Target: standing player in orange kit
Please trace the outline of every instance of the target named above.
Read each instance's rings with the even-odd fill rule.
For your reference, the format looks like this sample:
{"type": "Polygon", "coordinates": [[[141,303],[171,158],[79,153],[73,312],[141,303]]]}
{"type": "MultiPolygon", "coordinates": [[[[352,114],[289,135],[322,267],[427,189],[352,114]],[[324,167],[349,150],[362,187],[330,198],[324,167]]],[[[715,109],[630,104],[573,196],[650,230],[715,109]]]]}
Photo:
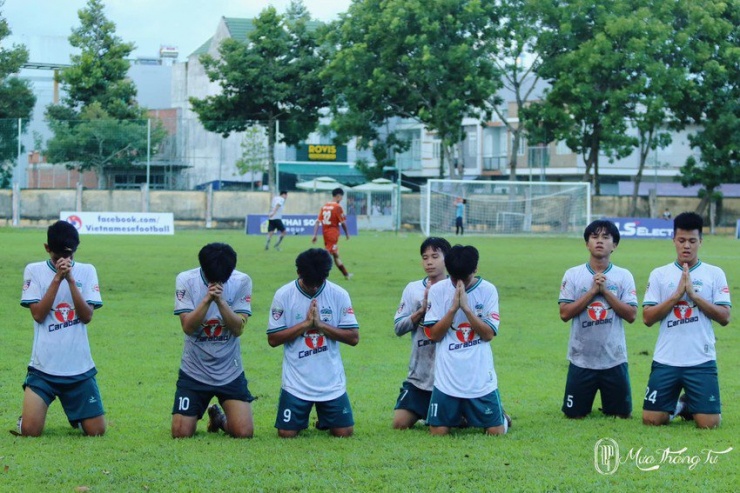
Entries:
{"type": "Polygon", "coordinates": [[[348,241],[350,238],[346,222],[346,216],[340,204],[345,192],[340,188],[335,188],[332,192],[332,200],[324,205],[319,212],[317,220],[315,223],[312,243],[316,243],[319,225],[321,225],[325,248],[333,258],[335,264],[347,280],[351,279],[352,274],[348,272],[346,268],[339,257],[338,250],[338,241],[340,234],[340,225],[344,232],[348,241]]]}

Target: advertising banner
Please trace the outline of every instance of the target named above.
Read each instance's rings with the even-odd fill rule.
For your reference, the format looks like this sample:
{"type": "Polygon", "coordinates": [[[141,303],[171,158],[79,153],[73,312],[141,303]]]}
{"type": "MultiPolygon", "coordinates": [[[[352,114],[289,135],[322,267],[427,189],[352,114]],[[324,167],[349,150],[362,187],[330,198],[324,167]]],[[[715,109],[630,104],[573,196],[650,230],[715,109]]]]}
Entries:
{"type": "Polygon", "coordinates": [[[620,233],[621,238],[656,239],[656,238],[671,239],[673,236],[673,221],[664,219],[616,217],[618,218],[603,218],[615,223],[620,233]]]}
{"type": "MultiPolygon", "coordinates": [[[[312,235],[317,215],[286,215],[281,218],[289,235],[312,235]]],[[[262,235],[267,233],[268,222],[268,218],[267,214],[260,214],[256,215],[247,215],[245,223],[245,234],[252,235],[262,235]]],[[[348,215],[346,219],[346,223],[350,236],[354,236],[358,234],[356,215],[348,215]]]]}
{"type": "Polygon", "coordinates": [[[138,213],[116,212],[88,212],[60,211],[60,219],[68,222],[75,226],[80,234],[105,234],[128,235],[174,235],[174,219],[172,213],[138,213]]]}
{"type": "Polygon", "coordinates": [[[740,239],[740,219],[737,220],[736,229],[736,239],[740,239]]]}

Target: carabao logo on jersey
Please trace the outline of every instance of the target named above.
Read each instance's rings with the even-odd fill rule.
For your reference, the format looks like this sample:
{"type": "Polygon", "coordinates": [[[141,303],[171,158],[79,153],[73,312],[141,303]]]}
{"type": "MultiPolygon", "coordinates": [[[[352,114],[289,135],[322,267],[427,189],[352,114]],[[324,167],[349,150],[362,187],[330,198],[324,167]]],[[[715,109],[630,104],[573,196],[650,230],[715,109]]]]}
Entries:
{"type": "Polygon", "coordinates": [[[666,326],[670,328],[689,323],[698,321],[699,319],[698,315],[693,315],[693,307],[685,300],[681,300],[673,307],[673,313],[677,320],[668,320],[666,326]]]}
{"type": "Polygon", "coordinates": [[[592,321],[598,321],[605,320],[607,316],[608,312],[608,308],[601,302],[597,301],[590,304],[587,308],[587,313],[589,317],[592,321]]]}
{"type": "Polygon", "coordinates": [[[216,318],[208,320],[202,324],[203,333],[208,337],[217,337],[221,335],[223,330],[223,327],[220,320],[216,318]]]}
{"type": "Polygon", "coordinates": [[[310,330],[304,334],[304,339],[306,346],[312,349],[317,349],[324,346],[324,336],[316,330],[310,330]]]}
{"type": "Polygon", "coordinates": [[[456,331],[456,335],[457,339],[461,342],[469,342],[473,340],[475,333],[472,329],[471,325],[465,321],[459,325],[456,331]]]}
{"type": "Polygon", "coordinates": [[[331,309],[331,308],[326,307],[322,307],[319,312],[320,319],[325,323],[327,323],[331,321],[333,317],[333,313],[331,309]]]}
{"type": "Polygon", "coordinates": [[[677,303],[674,307],[673,311],[676,318],[681,319],[687,319],[691,317],[693,311],[691,307],[687,301],[682,300],[677,303]]]}
{"type": "Polygon", "coordinates": [[[251,296],[249,293],[242,298],[242,302],[243,301],[247,303],[251,303],[251,296]]]}
{"type": "Polygon", "coordinates": [[[197,337],[197,342],[224,342],[230,340],[230,335],[225,332],[223,324],[221,320],[217,318],[211,318],[201,324],[202,334],[197,337]]]}
{"type": "Polygon", "coordinates": [[[723,294],[729,294],[729,287],[726,285],[720,288],[720,292],[723,294]]]}
{"type": "Polygon", "coordinates": [[[430,340],[432,339],[431,332],[431,327],[429,326],[424,326],[423,328],[423,332],[426,338],[430,340]]]}
{"type": "Polygon", "coordinates": [[[72,306],[67,303],[59,303],[54,310],[54,315],[57,320],[62,323],[67,322],[74,320],[75,316],[75,312],[72,306]]]}
{"type": "Polygon", "coordinates": [[[349,307],[343,308],[342,313],[343,311],[343,315],[354,315],[354,311],[352,307],[351,306],[349,307]]]}
{"type": "Polygon", "coordinates": [[[327,351],[328,347],[325,343],[325,338],[321,333],[314,329],[310,330],[303,334],[305,345],[309,348],[306,350],[300,350],[298,353],[298,358],[300,359],[321,353],[327,351]]]}

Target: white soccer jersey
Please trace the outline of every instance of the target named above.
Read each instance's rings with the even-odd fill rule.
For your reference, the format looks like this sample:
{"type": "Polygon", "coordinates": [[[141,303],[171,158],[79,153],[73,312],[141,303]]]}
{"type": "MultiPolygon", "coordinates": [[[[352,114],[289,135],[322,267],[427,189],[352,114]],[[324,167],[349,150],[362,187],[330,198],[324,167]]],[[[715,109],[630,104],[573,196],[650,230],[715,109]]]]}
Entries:
{"type": "MultiPolygon", "coordinates": [[[[458,309],[453,318],[452,326],[447,330],[443,339],[437,344],[435,362],[434,386],[446,394],[457,398],[478,398],[497,390],[497,377],[494,367],[493,355],[490,343],[483,340],[475,333],[462,310],[458,309]]],[[[476,282],[466,290],[469,304],[479,318],[492,328],[495,334],[498,334],[499,319],[498,294],[494,284],[477,277],[476,282]]],[[[432,326],[442,318],[452,304],[452,299],[455,293],[455,287],[450,280],[433,284],[428,294],[428,308],[424,322],[424,326],[432,326]]]]}
{"type": "MultiPolygon", "coordinates": [[[[298,398],[314,402],[328,401],[339,397],[346,392],[346,380],[338,342],[327,337],[314,329],[283,345],[282,388],[298,398]]],[[[311,301],[316,298],[321,319],[327,324],[340,329],[359,329],[348,292],[330,281],[326,281],[313,297],[303,291],[297,280],[278,288],[272,303],[267,333],[279,332],[304,321],[308,312],[311,301]]]]}
{"type": "MultiPolygon", "coordinates": [[[[240,338],[234,336],[224,323],[216,303],[212,302],[200,327],[191,335],[184,334],[184,344],[180,369],[193,379],[209,385],[223,385],[229,383],[243,372],[240,344],[240,338]]],[[[175,304],[174,315],[192,312],[208,292],[208,284],[199,267],[180,273],[176,279],[175,304]]],[[[251,316],[251,304],[252,282],[248,275],[235,270],[223,286],[223,297],[234,312],[251,316]]]]}
{"type": "MultiPolygon", "coordinates": [[[[589,303],[586,309],[572,319],[568,352],[568,360],[578,367],[590,369],[608,369],[628,361],[623,319],[617,315],[602,295],[597,295],[589,303]]],[[[592,286],[595,273],[588,263],[566,270],[561,286],[558,303],[571,303],[581,298],[592,286]]],[[[632,306],[638,306],[634,278],[628,270],[610,264],[604,272],[606,279],[606,288],[621,301],[632,306]]]]}
{"type": "MultiPolygon", "coordinates": [[[[411,330],[412,346],[407,380],[420,389],[429,391],[433,390],[434,378],[434,361],[436,344],[428,336],[428,328],[423,326],[423,319],[420,324],[411,330]]],[[[418,281],[410,282],[403,291],[401,300],[394,319],[394,324],[408,317],[421,308],[428,283],[428,278],[418,281]]],[[[404,334],[396,332],[399,336],[404,334]]]]}
{"type": "Polygon", "coordinates": [[[275,211],[274,215],[270,219],[276,220],[278,219],[282,219],[283,215],[283,208],[285,203],[285,199],[279,195],[273,198],[272,201],[270,212],[275,211]]]}
{"type": "MultiPolygon", "coordinates": [[[[661,322],[653,359],[658,363],[681,367],[698,365],[710,361],[716,360],[715,338],[711,320],[684,294],[681,299],[661,322]]],[[[700,261],[689,270],[694,291],[713,304],[731,306],[730,292],[724,272],[719,268],[700,261]]],[[[654,269],[650,275],[644,299],[643,306],[654,306],[668,298],[675,292],[680,281],[683,269],[676,261],[665,266],[654,269]]]]}
{"type": "MultiPolygon", "coordinates": [[[[50,375],[61,376],[74,376],[82,374],[95,367],[90,350],[86,326],[77,316],[68,283],[65,279],[60,285],[50,311],[42,323],[34,322],[34,342],[29,366],[50,375]]],[[[48,290],[57,270],[50,260],[27,265],[24,272],[24,281],[21,298],[21,305],[26,307],[39,302],[48,290]]],[[[72,261],[72,275],[78,288],[86,302],[95,309],[101,307],[102,303],[96,270],[92,265],[72,261]]]]}

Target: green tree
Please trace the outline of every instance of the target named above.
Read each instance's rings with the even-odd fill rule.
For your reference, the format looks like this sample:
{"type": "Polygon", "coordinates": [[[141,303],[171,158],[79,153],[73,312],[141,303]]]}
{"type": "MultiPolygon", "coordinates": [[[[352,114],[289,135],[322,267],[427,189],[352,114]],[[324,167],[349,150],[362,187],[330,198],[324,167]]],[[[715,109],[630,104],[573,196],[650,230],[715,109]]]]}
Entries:
{"type": "MultiPolygon", "coordinates": [[[[74,29],[69,38],[71,46],[80,49],[79,53],[71,56],[71,66],[62,70],[57,78],[66,94],[61,104],[47,106],[47,117],[54,135],[47,143],[47,160],[53,163],[63,163],[82,172],[93,168],[97,173],[100,188],[105,188],[107,171],[111,166],[126,167],[146,158],[147,140],[146,110],[135,103],[136,87],[126,76],[130,65],[127,59],[135,47],[132,43],[125,43],[115,33],[115,24],[105,17],[102,0],[88,0],[86,7],[78,11],[80,26],[74,29]]],[[[167,134],[157,120],[151,133],[152,148],[156,149],[167,134]]]]}
{"type": "Polygon", "coordinates": [[[681,61],[690,69],[681,98],[672,108],[684,120],[700,125],[702,129],[688,138],[693,148],[697,148],[701,155],[701,163],[691,156],[682,168],[681,182],[685,186],[701,184],[701,201],[696,211],[703,213],[710,202],[718,200],[721,196],[715,191],[721,183],[740,182],[740,0],[717,2],[706,0],[686,1],[675,17],[676,28],[682,28],[685,33],[685,48],[681,53],[681,61]]]}
{"type": "Polygon", "coordinates": [[[632,72],[624,69],[638,48],[628,26],[636,19],[633,2],[629,0],[611,0],[603,3],[585,0],[541,0],[538,5],[541,16],[542,29],[536,47],[543,59],[537,73],[551,84],[544,101],[527,108],[528,116],[537,122],[530,131],[542,141],[564,140],[569,148],[583,157],[586,169],[583,180],[593,182],[596,195],[600,193],[599,174],[599,157],[602,152],[610,159],[626,157],[633,152],[638,140],[627,133],[629,120],[635,105],[634,95],[638,90],[639,82],[632,72]]]}
{"type": "Polygon", "coordinates": [[[247,128],[244,134],[241,144],[242,154],[240,158],[236,161],[235,166],[241,175],[248,173],[252,174],[251,188],[254,190],[254,173],[260,173],[260,182],[262,179],[262,173],[268,168],[268,157],[266,133],[264,127],[258,125],[254,125],[247,128]]]}
{"type": "MultiPolygon", "coordinates": [[[[508,165],[509,169],[509,179],[515,182],[518,156],[522,138],[526,132],[528,115],[524,110],[540,80],[538,70],[541,63],[541,57],[534,49],[540,29],[536,8],[536,0],[501,0],[499,22],[497,30],[499,43],[498,56],[493,59],[501,78],[503,88],[513,94],[518,118],[513,122],[509,115],[508,106],[510,102],[496,94],[491,95],[485,104],[489,111],[495,113],[511,135],[511,146],[508,165]]],[[[513,186],[510,193],[515,194],[513,186]]]]}
{"type": "Polygon", "coordinates": [[[218,59],[205,54],[201,59],[210,81],[220,83],[222,93],[201,99],[191,98],[191,105],[206,129],[227,136],[232,132],[243,131],[257,121],[266,126],[268,137],[268,180],[271,191],[275,189],[275,171],[274,148],[278,135],[277,122],[282,141],[290,145],[298,144],[317,127],[320,109],[326,104],[318,74],[324,63],[318,47],[316,24],[300,1],[293,0],[285,15],[281,15],[272,7],[265,8],[253,22],[254,30],[249,33],[247,41],[227,39],[220,45],[218,59]]]}
{"type": "Polygon", "coordinates": [[[442,144],[443,160],[449,164],[451,177],[457,175],[451,158],[453,146],[461,139],[461,125],[464,117],[472,115],[478,116],[485,100],[497,89],[499,82],[492,59],[489,39],[493,37],[496,17],[496,2],[489,0],[441,0],[430,2],[419,0],[367,0],[353,3],[331,32],[328,44],[335,47],[329,64],[323,74],[337,123],[355,129],[357,134],[370,141],[374,140],[373,130],[394,117],[415,119],[435,133],[442,144]]]}
{"type": "MultiPolygon", "coordinates": [[[[19,122],[21,132],[27,128],[36,100],[28,81],[20,79],[15,75],[28,60],[28,50],[23,46],[14,45],[8,48],[4,43],[0,43],[0,188],[8,188],[11,182],[18,152],[18,144],[19,122]]],[[[12,33],[5,18],[0,17],[0,42],[12,33]]],[[[0,8],[4,5],[4,1],[0,1],[0,8]]]]}

